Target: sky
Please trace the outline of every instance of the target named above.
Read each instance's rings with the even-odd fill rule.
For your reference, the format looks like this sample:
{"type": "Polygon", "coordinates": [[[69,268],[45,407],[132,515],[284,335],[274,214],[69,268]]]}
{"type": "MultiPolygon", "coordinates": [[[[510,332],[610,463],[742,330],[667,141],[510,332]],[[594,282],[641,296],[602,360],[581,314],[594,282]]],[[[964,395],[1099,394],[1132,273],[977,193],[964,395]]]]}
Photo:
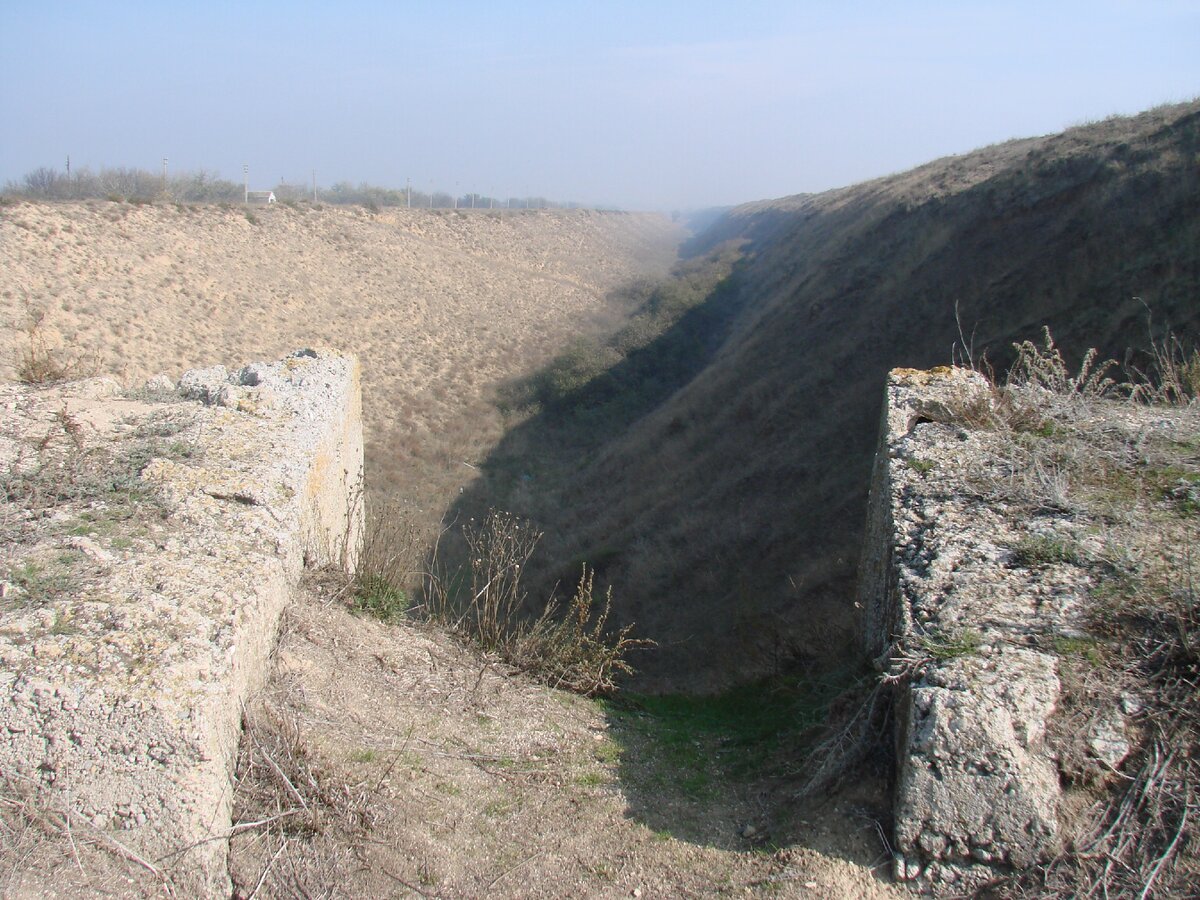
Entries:
{"type": "Polygon", "coordinates": [[[896,172],[939,157],[1200,95],[1200,0],[1011,0],[1007,2],[698,0],[354,2],[119,2],[0,0],[0,184],[40,167],[127,166],[159,171],[165,156],[171,172],[205,170],[239,182],[247,165],[252,189],[315,179],[323,187],[341,181],[506,197],[534,196],[635,209],[686,210],[822,190],[896,172]]]}

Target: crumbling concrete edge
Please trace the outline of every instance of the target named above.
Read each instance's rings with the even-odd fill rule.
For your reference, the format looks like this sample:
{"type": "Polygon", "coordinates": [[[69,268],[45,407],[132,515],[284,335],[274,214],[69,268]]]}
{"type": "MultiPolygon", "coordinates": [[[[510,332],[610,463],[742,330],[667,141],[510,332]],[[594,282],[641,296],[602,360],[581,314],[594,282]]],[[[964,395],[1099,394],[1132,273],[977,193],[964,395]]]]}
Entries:
{"type": "MultiPolygon", "coordinates": [[[[360,368],[357,358],[326,350],[301,350],[273,364],[252,364],[232,374],[219,367],[186,373],[176,387],[160,378],[151,384],[156,402],[126,403],[110,380],[50,390],[10,388],[6,402],[15,417],[24,413],[35,426],[55,417],[86,436],[88,415],[106,404],[124,409],[116,430],[164,429],[189,450],[189,459],[154,458],[140,474],[161,500],[166,521],[129,551],[117,553],[87,544],[97,570],[75,593],[46,605],[6,607],[0,639],[9,702],[0,704],[0,774],[33,785],[100,835],[111,834],[164,877],[177,896],[228,897],[232,891],[226,864],[232,812],[232,779],[240,739],[243,702],[265,680],[281,617],[305,566],[354,565],[364,523],[360,368]],[[49,624],[66,619],[74,626],[63,631],[49,624]]],[[[60,889],[31,872],[25,890],[58,896],[60,889]]],[[[120,443],[110,435],[98,435],[97,448],[120,443]]]]}
{"type": "Polygon", "coordinates": [[[1055,711],[1060,689],[1055,655],[1043,651],[1045,635],[1066,627],[1087,586],[1079,584],[1034,585],[1031,574],[1011,565],[1017,530],[991,503],[966,489],[967,473],[993,458],[989,435],[957,425],[962,412],[992,402],[988,381],[970,370],[943,368],[927,372],[899,369],[889,374],[879,449],[875,461],[857,597],[864,611],[864,645],[892,692],[896,771],[893,802],[895,877],[934,889],[964,890],[1053,855],[1059,840],[1058,808],[1061,794],[1054,754],[1046,740],[1046,724],[1055,711]],[[1052,589],[1056,603],[1043,604],[1052,589]]]}

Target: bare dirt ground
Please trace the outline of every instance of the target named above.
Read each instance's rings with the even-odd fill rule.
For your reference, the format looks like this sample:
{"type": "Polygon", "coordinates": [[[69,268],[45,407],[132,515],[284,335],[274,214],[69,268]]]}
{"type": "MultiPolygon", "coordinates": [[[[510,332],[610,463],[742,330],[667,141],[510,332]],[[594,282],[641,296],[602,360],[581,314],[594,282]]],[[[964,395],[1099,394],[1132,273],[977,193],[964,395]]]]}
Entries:
{"type": "Polygon", "coordinates": [[[231,865],[237,896],[620,897],[770,896],[882,898],[901,895],[871,873],[890,869],[869,815],[850,808],[800,810],[779,782],[722,783],[698,801],[668,776],[671,767],[638,732],[599,703],[537,685],[439,634],[407,625],[391,626],[352,616],[312,585],[290,612],[271,684],[249,709],[239,771],[231,865]]]}
{"type": "Polygon", "coordinates": [[[58,204],[17,203],[0,209],[0,380],[13,380],[32,315],[44,316],[39,336],[66,361],[78,360],[78,370],[114,374],[131,384],[161,372],[177,378],[187,368],[275,359],[296,348],[317,343],[360,354],[364,371],[364,410],[369,479],[436,518],[501,432],[502,420],[485,398],[499,381],[534,370],[569,340],[620,315],[608,295],[634,278],[666,274],[681,232],[661,215],[587,211],[508,211],[388,210],[375,214],[356,207],[242,209],[90,201],[58,204]]]}

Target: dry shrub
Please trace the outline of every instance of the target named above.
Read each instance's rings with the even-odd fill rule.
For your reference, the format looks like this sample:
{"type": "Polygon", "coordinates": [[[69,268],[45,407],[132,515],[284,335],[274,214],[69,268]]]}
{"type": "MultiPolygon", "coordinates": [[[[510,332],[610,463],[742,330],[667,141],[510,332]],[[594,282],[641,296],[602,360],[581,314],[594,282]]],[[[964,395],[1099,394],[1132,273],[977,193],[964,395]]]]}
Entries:
{"type": "Polygon", "coordinates": [[[1130,368],[1134,383],[1133,396],[1145,402],[1170,405],[1186,405],[1200,397],[1200,349],[1193,347],[1190,353],[1177,336],[1169,332],[1161,341],[1151,341],[1151,359],[1149,376],[1134,368],[1130,368]]]}
{"type": "Polygon", "coordinates": [[[357,832],[369,826],[370,792],[366,784],[351,785],[325,770],[304,744],[299,722],[267,702],[245,711],[237,772],[239,795],[243,804],[234,826],[235,832],[263,826],[287,834],[319,834],[331,827],[357,832]]]}
{"type": "Polygon", "coordinates": [[[633,670],[625,657],[630,649],[653,646],[652,641],[630,637],[634,625],[627,625],[610,635],[607,625],[612,603],[612,588],[606,591],[601,607],[594,598],[594,572],[584,565],[575,591],[565,610],[561,610],[556,598],[552,597],[541,616],[517,642],[514,655],[518,665],[536,672],[549,684],[589,696],[610,693],[616,689],[616,676],[632,674],[633,670]]]}
{"type": "Polygon", "coordinates": [[[521,577],[543,534],[526,521],[494,509],[478,524],[473,518],[453,535],[466,562],[456,566],[447,564],[443,541],[453,529],[443,530],[427,553],[423,550],[429,543],[407,507],[385,502],[379,505],[368,504],[363,538],[354,569],[336,575],[335,595],[351,607],[386,621],[397,621],[410,611],[409,599],[416,587],[422,595],[421,611],[429,619],[553,686],[589,695],[612,693],[620,675],[634,672],[627,659],[630,650],[651,646],[653,642],[631,637],[633,625],[610,629],[611,588],[600,603],[594,596],[594,573],[585,565],[573,596],[565,605],[552,593],[539,614],[533,614],[521,577]],[[420,565],[423,554],[428,556],[427,568],[420,565]]]}
{"type": "Polygon", "coordinates": [[[31,384],[44,384],[93,376],[100,368],[99,354],[95,352],[85,352],[64,358],[59,350],[52,346],[45,332],[46,310],[35,309],[27,300],[25,304],[27,321],[24,331],[26,337],[25,346],[21,351],[17,366],[17,376],[20,381],[31,384]]]}
{"type": "Polygon", "coordinates": [[[1011,390],[1033,389],[1042,391],[1044,399],[1078,397],[1087,400],[1110,396],[1116,384],[1107,374],[1118,365],[1114,359],[1097,363],[1098,353],[1093,347],[1085,354],[1077,374],[1072,375],[1055,344],[1048,328],[1043,327],[1043,343],[1041,347],[1028,340],[1013,346],[1018,355],[1009,371],[1006,384],[1011,390]]]}
{"type": "Polygon", "coordinates": [[[343,547],[343,570],[346,576],[337,593],[339,598],[358,611],[370,614],[384,621],[397,621],[407,612],[413,587],[419,584],[425,536],[417,524],[409,508],[397,502],[385,500],[377,502],[361,493],[357,501],[365,504],[365,519],[361,542],[353,570],[345,564],[347,548],[343,547]]]}
{"type": "Polygon", "coordinates": [[[505,512],[491,510],[481,523],[470,522],[461,531],[468,557],[465,565],[453,568],[440,564],[436,547],[425,585],[426,608],[429,617],[549,684],[591,696],[615,692],[617,676],[634,671],[626,658],[631,650],[652,646],[653,642],[631,637],[632,623],[614,631],[608,627],[612,596],[609,590],[601,606],[593,597],[594,573],[584,565],[579,584],[565,609],[554,594],[547,600],[539,616],[530,616],[521,576],[542,535],[530,523],[505,512]]]}

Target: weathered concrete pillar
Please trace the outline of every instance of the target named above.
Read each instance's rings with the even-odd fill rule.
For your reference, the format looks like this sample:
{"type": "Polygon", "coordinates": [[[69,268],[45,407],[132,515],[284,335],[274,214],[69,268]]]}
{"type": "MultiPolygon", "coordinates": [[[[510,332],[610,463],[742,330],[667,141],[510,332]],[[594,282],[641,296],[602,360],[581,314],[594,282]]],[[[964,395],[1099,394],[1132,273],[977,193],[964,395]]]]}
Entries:
{"type": "Polygon", "coordinates": [[[981,376],[968,370],[944,368],[926,372],[895,370],[890,374],[881,440],[876,461],[858,597],[865,611],[864,640],[869,653],[893,680],[897,776],[894,804],[898,878],[965,884],[1043,859],[1057,847],[1060,788],[1054,756],[1046,742],[1046,727],[1059,697],[1056,658],[1031,638],[1061,626],[1078,611],[1087,583],[1064,574],[1054,609],[1043,607],[1044,587],[1033,582],[1055,576],[1012,567],[1012,548],[1023,528],[970,485],[998,458],[995,433],[963,427],[963,417],[982,412],[992,400],[991,388],[981,376]]]}
{"type": "Polygon", "coordinates": [[[107,379],[43,389],[12,385],[0,387],[0,466],[11,482],[6,513],[20,517],[3,560],[4,597],[0,604],[0,778],[63,826],[58,857],[33,857],[15,885],[18,892],[86,896],[92,878],[117,879],[105,887],[139,895],[168,880],[178,896],[228,897],[227,844],[242,701],[264,679],[280,616],[304,566],[354,565],[363,522],[360,372],[357,359],[330,351],[302,350],[276,363],[251,365],[234,374],[218,368],[186,373],[177,389],[161,378],[131,397],[107,379]],[[46,490],[54,483],[61,488],[49,504],[46,490]]]}

